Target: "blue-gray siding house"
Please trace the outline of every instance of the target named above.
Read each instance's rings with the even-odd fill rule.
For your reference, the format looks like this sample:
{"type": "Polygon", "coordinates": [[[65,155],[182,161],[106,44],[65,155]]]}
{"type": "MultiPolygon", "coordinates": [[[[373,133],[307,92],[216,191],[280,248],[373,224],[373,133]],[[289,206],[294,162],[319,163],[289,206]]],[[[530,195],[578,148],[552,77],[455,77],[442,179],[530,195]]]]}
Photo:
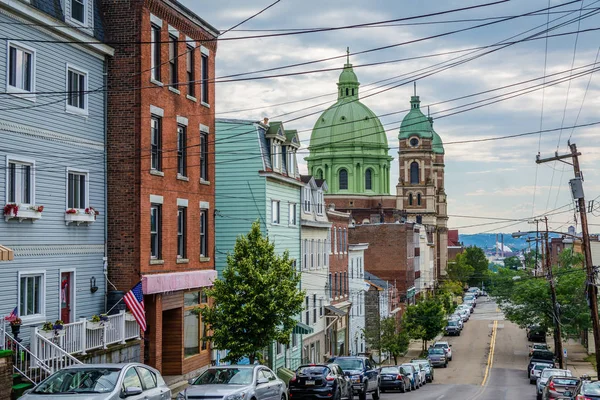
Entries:
{"type": "Polygon", "coordinates": [[[0,206],[4,210],[0,222],[0,251],[15,257],[11,260],[0,261],[0,314],[7,315],[16,307],[23,322],[22,336],[27,340],[31,327],[59,319],[66,323],[104,312],[106,281],[104,272],[106,203],[105,144],[105,104],[104,75],[106,60],[112,53],[112,48],[102,43],[103,31],[97,0],[0,0],[0,62],[0,206]]]}

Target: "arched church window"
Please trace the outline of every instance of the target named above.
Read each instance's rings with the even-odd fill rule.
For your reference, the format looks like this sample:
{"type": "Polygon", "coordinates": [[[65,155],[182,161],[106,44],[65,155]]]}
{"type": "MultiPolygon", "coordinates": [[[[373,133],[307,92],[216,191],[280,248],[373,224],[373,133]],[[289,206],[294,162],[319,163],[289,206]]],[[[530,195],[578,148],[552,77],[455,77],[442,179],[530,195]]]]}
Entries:
{"type": "Polygon", "coordinates": [[[342,190],[347,190],[348,188],[348,173],[346,169],[341,169],[339,172],[339,189],[342,190]]]}
{"type": "Polygon", "coordinates": [[[368,190],[372,190],[372,171],[371,169],[367,169],[365,173],[365,189],[368,190]]]}
{"type": "Polygon", "coordinates": [[[353,87],[352,92],[353,97],[355,93],[355,89],[353,87]]]}
{"type": "Polygon", "coordinates": [[[411,207],[413,204],[413,195],[411,192],[408,197],[408,203],[411,207]]]}
{"type": "Polygon", "coordinates": [[[315,174],[317,179],[323,179],[323,171],[322,169],[318,169],[315,174]]]}
{"type": "Polygon", "coordinates": [[[346,91],[346,96],[350,95],[349,94],[349,90],[347,87],[345,91],[346,91]]]}
{"type": "Polygon", "coordinates": [[[413,161],[410,165],[410,183],[413,184],[418,184],[420,180],[419,177],[419,164],[415,161],[413,161]]]}
{"type": "Polygon", "coordinates": [[[419,192],[417,195],[417,205],[421,206],[419,205],[421,205],[421,195],[419,192]]]}

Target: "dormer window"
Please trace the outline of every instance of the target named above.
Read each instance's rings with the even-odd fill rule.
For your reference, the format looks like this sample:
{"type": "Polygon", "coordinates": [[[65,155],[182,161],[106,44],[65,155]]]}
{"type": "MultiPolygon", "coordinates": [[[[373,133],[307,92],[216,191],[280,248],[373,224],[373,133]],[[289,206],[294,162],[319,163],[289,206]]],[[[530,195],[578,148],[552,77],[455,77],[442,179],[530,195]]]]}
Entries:
{"type": "Polygon", "coordinates": [[[310,187],[306,187],[304,188],[303,201],[303,208],[304,212],[309,213],[311,212],[311,189],[310,187]]]}
{"type": "Polygon", "coordinates": [[[272,168],[275,170],[280,170],[281,168],[281,145],[279,141],[272,139],[271,144],[271,156],[272,168]]]}
{"type": "Polygon", "coordinates": [[[296,173],[296,167],[295,169],[296,159],[296,155],[291,146],[289,148],[288,146],[287,157],[287,167],[288,175],[293,177],[296,173]]]}
{"type": "Polygon", "coordinates": [[[85,24],[86,20],[85,15],[85,1],[87,0],[70,0],[71,4],[71,18],[83,24],[85,24]]]}
{"type": "Polygon", "coordinates": [[[318,215],[322,215],[323,214],[324,196],[323,192],[320,189],[317,193],[317,206],[316,204],[317,209],[317,213],[318,215]]]}

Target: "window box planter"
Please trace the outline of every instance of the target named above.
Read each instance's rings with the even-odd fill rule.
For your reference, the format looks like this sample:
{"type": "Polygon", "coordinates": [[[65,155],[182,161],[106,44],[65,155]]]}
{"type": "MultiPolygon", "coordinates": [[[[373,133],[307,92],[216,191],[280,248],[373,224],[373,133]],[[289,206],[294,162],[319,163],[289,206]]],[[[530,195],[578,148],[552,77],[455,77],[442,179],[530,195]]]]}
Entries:
{"type": "Polygon", "coordinates": [[[110,322],[103,322],[105,321],[98,322],[94,322],[88,321],[86,324],[86,328],[89,330],[96,330],[103,329],[106,325],[107,329],[111,327],[110,322]]]}
{"type": "Polygon", "coordinates": [[[65,334],[64,328],[60,330],[50,330],[52,331],[39,330],[38,333],[43,337],[51,341],[55,338],[63,337],[65,334]]]}
{"type": "Polygon", "coordinates": [[[6,222],[12,219],[18,220],[20,223],[24,220],[29,220],[34,221],[42,218],[43,206],[29,206],[6,204],[4,211],[4,217],[6,222]]]}
{"type": "Polygon", "coordinates": [[[125,313],[125,320],[128,321],[136,321],[136,320],[133,314],[129,313],[125,313]]]}
{"type": "Polygon", "coordinates": [[[90,225],[96,221],[96,214],[87,214],[84,212],[78,212],[76,213],[65,213],[65,221],[66,225],[73,223],[79,226],[79,225],[83,224],[90,225]]]}

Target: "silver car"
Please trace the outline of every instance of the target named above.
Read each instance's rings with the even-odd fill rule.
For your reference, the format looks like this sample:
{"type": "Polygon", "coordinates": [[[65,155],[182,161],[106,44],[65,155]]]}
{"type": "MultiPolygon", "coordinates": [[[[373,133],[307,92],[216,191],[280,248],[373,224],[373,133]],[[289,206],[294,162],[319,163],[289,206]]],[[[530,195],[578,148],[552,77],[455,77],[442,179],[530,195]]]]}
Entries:
{"type": "Polygon", "coordinates": [[[176,396],[178,400],[207,399],[242,400],[246,399],[267,400],[287,400],[285,383],[280,379],[267,367],[260,365],[232,365],[226,366],[210,367],[197,378],[190,381],[190,385],[176,396]]]}
{"type": "Polygon", "coordinates": [[[129,363],[125,364],[86,364],[73,366],[57,371],[21,397],[24,400],[60,400],[77,398],[79,400],[115,400],[125,398],[132,400],[164,400],[171,399],[171,391],[158,371],[148,366],[138,363],[129,363]]]}
{"type": "Polygon", "coordinates": [[[543,390],[551,376],[560,376],[571,377],[573,373],[569,370],[564,369],[546,368],[542,370],[539,378],[538,378],[536,383],[537,395],[537,400],[541,400],[543,390]]]}
{"type": "Polygon", "coordinates": [[[418,374],[420,385],[418,386],[422,386],[427,383],[426,372],[424,366],[421,364],[416,362],[412,362],[409,364],[413,365],[418,374]]]}

